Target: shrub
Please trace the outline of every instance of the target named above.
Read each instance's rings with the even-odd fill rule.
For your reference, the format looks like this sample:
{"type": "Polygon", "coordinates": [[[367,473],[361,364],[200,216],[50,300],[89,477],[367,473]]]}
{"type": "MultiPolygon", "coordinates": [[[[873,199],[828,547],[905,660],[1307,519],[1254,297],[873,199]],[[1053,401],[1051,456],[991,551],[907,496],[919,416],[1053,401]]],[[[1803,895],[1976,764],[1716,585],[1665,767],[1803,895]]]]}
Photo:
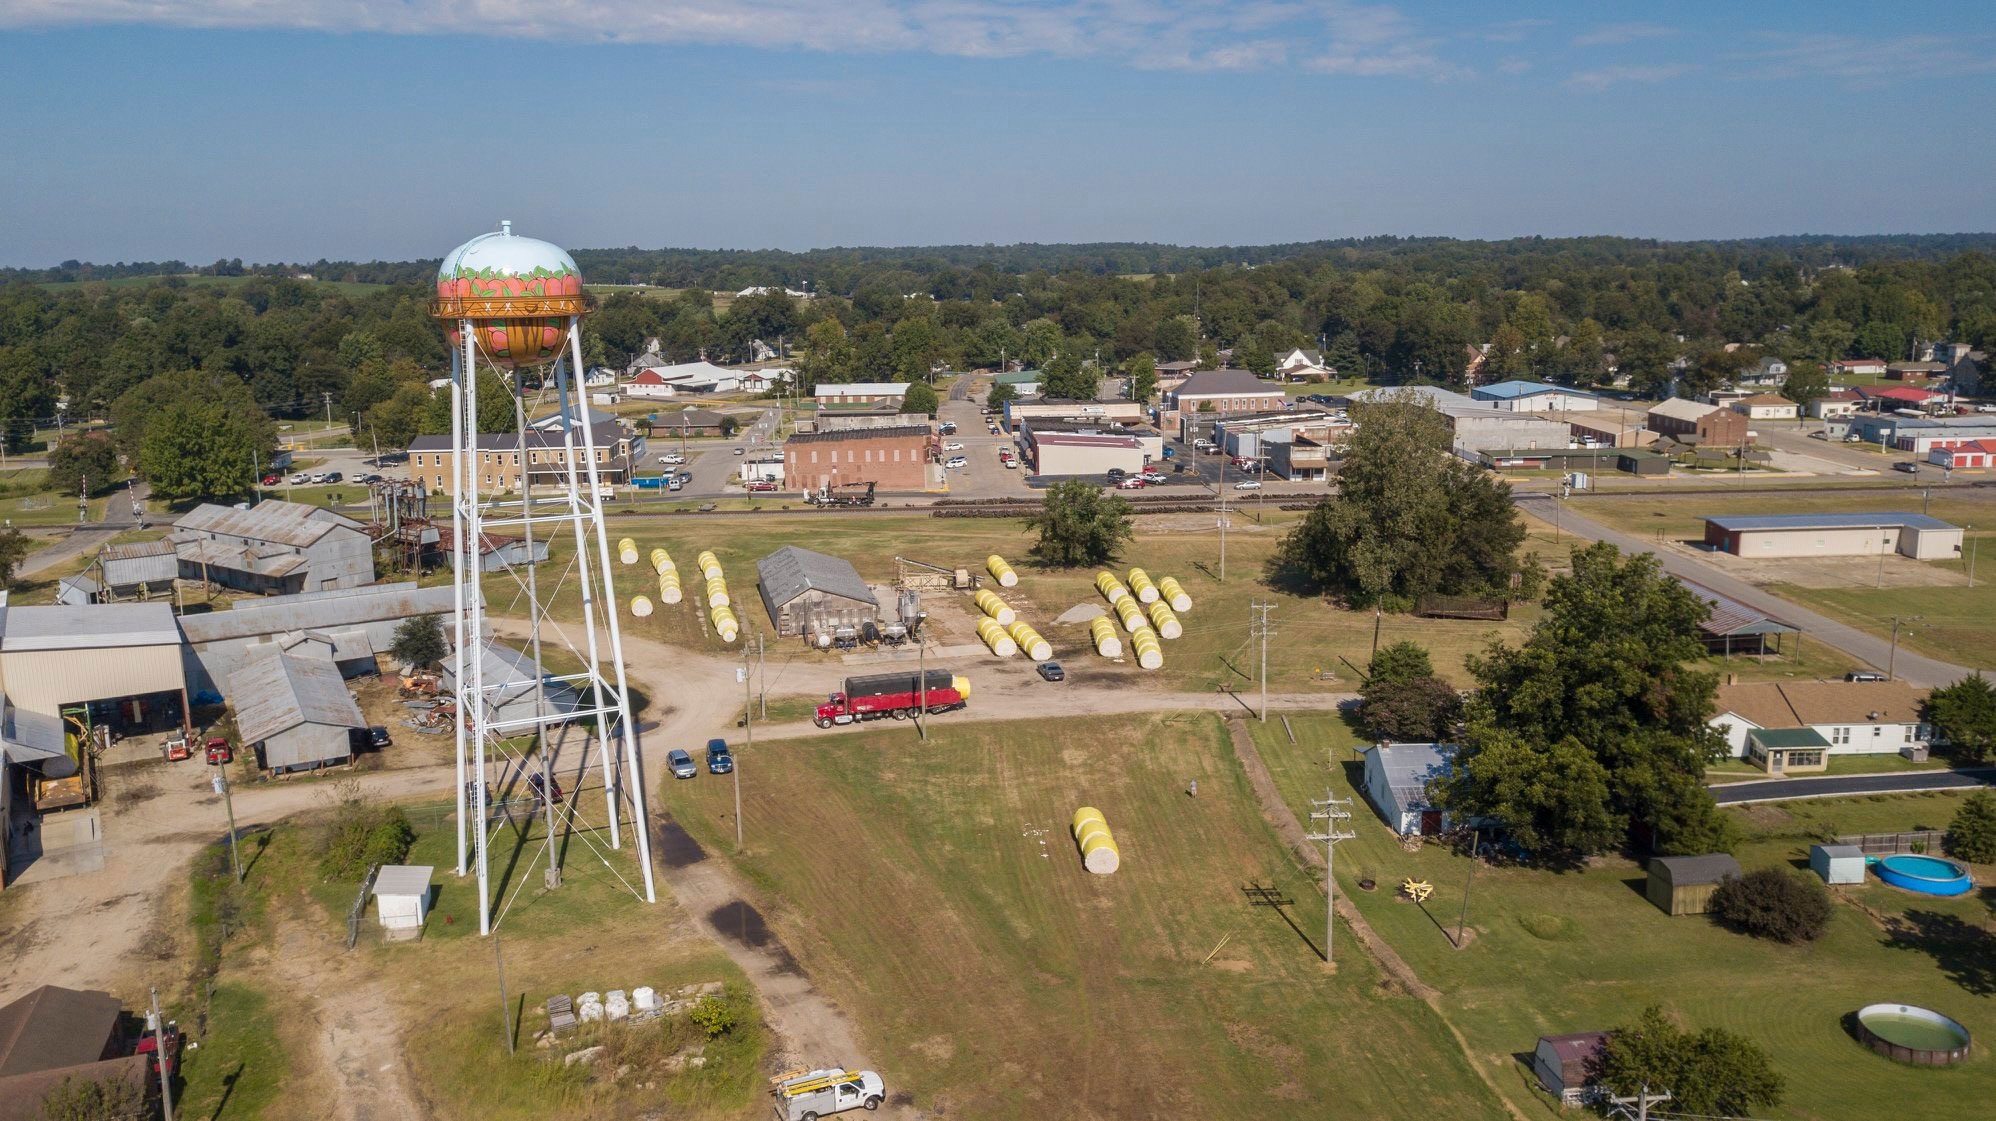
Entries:
{"type": "Polygon", "coordinates": [[[1827,889],[1814,877],[1766,867],[1723,882],[1713,895],[1710,909],[1725,923],[1754,936],[1795,944],[1817,939],[1826,930],[1833,909],[1827,889]]]}
{"type": "Polygon", "coordinates": [[[415,831],[400,807],[371,805],[350,782],[342,782],[337,790],[333,816],[327,827],[320,860],[320,873],[329,880],[356,880],[374,865],[401,863],[415,840],[415,831]]]}
{"type": "Polygon", "coordinates": [[[1979,864],[1996,864],[1996,794],[1980,790],[1966,798],[1951,822],[1947,836],[1947,846],[1950,853],[1960,859],[1979,864]]]}

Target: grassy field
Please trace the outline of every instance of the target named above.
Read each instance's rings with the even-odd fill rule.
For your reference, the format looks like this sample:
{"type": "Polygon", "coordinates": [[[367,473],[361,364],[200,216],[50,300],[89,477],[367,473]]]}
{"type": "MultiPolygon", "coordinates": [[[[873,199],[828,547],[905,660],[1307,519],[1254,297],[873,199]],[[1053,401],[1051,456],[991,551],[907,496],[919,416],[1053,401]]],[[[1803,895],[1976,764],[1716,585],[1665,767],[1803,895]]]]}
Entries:
{"type": "MultiPolygon", "coordinates": [[[[1259,815],[1217,717],[1164,715],[1029,725],[940,725],[926,744],[901,729],[761,745],[742,763],[749,850],[737,864],[764,893],[778,938],[853,1015],[889,1085],[932,1114],[975,1118],[1331,1116],[1357,1118],[1495,1117],[1502,1111],[1425,1004],[1388,983],[1347,941],[1337,975],[1325,975],[1315,949],[1324,937],[1321,896],[1259,815]],[[1066,824],[1079,804],[1099,806],[1114,831],[1125,863],[1113,876],[1093,877],[1080,867],[1066,824]],[[1249,905],[1241,889],[1251,883],[1275,887],[1297,902],[1281,916],[1249,905]]],[[[731,851],[729,783],[668,781],[662,798],[711,853],[731,851]]]]}
{"type": "MultiPolygon", "coordinates": [[[[1992,935],[1992,892],[1949,901],[1907,894],[1876,884],[1837,889],[1837,914],[1825,938],[1801,948],[1769,944],[1727,931],[1701,916],[1668,917],[1646,901],[1639,866],[1619,858],[1599,859],[1580,872],[1558,874],[1520,868],[1479,868],[1470,882],[1468,862],[1435,845],[1407,853],[1353,786],[1359,775],[1353,732],[1336,716],[1290,717],[1299,743],[1291,744],[1280,723],[1253,726],[1253,733],[1290,806],[1301,815],[1327,788],[1354,800],[1353,839],[1339,846],[1339,886],[1425,980],[1443,991],[1442,1013],[1467,1040],[1474,1060],[1518,1106],[1550,1117],[1555,1111],[1533,1087],[1525,1061],[1539,1034],[1613,1027],[1655,1002],[1692,1025],[1725,1027],[1761,1040],[1788,1081],[1787,1103],[1766,1116],[1818,1120],[1946,1114],[1996,1093],[1996,1062],[1982,1055],[1955,1069],[1929,1070],[1894,1064],[1860,1047],[1842,1028],[1843,1015],[1873,1000],[1901,1000],[1936,1008],[1968,1025],[1979,1038],[1996,1031],[1996,935],[1992,935]],[[1427,880],[1436,890],[1425,907],[1395,899],[1395,887],[1406,877],[1427,880]],[[1468,885],[1468,939],[1460,951],[1449,942],[1468,885]],[[1373,893],[1355,890],[1361,874],[1378,879],[1373,893]]],[[[1945,827],[1962,796],[1949,793],[1827,800],[1736,810],[1751,839],[1739,855],[1743,868],[1805,865],[1809,843],[1839,833],[1945,827]]],[[[1989,884],[1996,869],[1983,868],[1977,878],[1989,884]]]]}
{"type": "MultiPolygon", "coordinates": [[[[1769,584],[1768,590],[1870,632],[1889,637],[1894,616],[1919,620],[1901,631],[1901,642],[1911,650],[1956,662],[1974,653],[1996,648],[1996,542],[1992,540],[1992,560],[1978,572],[1975,588],[1967,587],[1967,558],[1924,562],[1930,568],[1954,574],[1960,582],[1951,585],[1817,588],[1784,583],[1769,584]]],[[[1935,488],[1930,502],[1923,503],[1919,493],[1774,495],[1618,496],[1613,502],[1575,502],[1574,511],[1645,540],[1702,540],[1702,516],[1723,514],[1906,511],[1924,511],[1953,524],[1973,527],[1965,546],[1979,559],[1979,541],[1996,537],[1996,496],[1981,490],[1935,488]]]]}
{"type": "Polygon", "coordinates": [[[694,1039],[694,1029],[680,1017],[642,1028],[588,1028],[560,1052],[532,1047],[547,996],[650,985],[663,992],[715,980],[740,988],[743,976],[710,942],[684,935],[683,919],[667,895],[658,906],[645,906],[623,884],[638,881],[628,848],[602,856],[579,837],[568,840],[563,885],[551,893],[541,883],[541,825],[500,826],[494,836],[492,874],[497,898],[506,899],[499,926],[520,1051],[506,1055],[493,973],[495,944],[477,936],[475,881],[455,878],[455,837],[444,807],[414,807],[410,814],[420,834],[406,862],[436,866],[436,893],[425,937],[417,943],[383,944],[370,909],[356,949],[344,951],[345,917],[357,884],[325,881],[317,870],[320,830],[311,818],[292,819],[244,847],[249,881],[240,896],[225,891],[227,862],[218,848],[197,862],[189,893],[197,968],[175,1005],[183,1025],[201,1022],[201,995],[214,985],[205,1005],[207,1031],[184,1065],[183,1115],[210,1119],[312,1116],[300,1092],[322,1061],[313,1025],[283,1011],[301,987],[323,998],[346,987],[375,986],[388,994],[417,1090],[438,1118],[525,1119],[561,1115],[606,1120],[668,1103],[679,1117],[741,1117],[759,1098],[767,1035],[752,1011],[737,1030],[705,1046],[706,1066],[678,1074],[657,1074],[651,1067],[694,1039]],[[614,1085],[557,1062],[564,1050],[599,1041],[645,1072],[614,1085]]]}

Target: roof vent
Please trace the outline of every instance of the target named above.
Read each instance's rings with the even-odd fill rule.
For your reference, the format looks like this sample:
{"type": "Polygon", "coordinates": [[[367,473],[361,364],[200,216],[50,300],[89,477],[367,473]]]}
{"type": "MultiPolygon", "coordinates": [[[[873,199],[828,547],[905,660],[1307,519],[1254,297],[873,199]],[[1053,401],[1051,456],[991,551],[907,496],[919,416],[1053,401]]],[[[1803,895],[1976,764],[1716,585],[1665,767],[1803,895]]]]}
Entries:
{"type": "Polygon", "coordinates": [[[1878,721],[1881,717],[1881,712],[1873,710],[1867,714],[1867,719],[1871,721],[1878,721]]]}

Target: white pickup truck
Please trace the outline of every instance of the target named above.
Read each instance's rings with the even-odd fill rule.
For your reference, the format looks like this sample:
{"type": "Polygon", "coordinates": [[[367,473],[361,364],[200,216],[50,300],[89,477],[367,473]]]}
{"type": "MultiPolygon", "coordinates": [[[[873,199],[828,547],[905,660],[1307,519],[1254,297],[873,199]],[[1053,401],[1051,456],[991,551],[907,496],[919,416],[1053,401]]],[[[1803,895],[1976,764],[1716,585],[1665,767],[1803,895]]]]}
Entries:
{"type": "Polygon", "coordinates": [[[779,1076],[774,1080],[775,1116],[779,1121],[814,1121],[818,1118],[854,1109],[877,1110],[885,1098],[884,1081],[874,1071],[849,1071],[838,1067],[779,1076]]]}

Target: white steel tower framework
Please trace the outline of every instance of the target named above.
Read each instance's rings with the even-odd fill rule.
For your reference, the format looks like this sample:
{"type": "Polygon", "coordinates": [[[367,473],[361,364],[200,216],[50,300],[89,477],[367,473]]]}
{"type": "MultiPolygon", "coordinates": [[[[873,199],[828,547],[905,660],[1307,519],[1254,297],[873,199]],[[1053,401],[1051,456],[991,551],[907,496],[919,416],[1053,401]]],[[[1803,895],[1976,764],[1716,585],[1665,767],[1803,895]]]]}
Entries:
{"type": "MultiPolygon", "coordinates": [[[[495,828],[488,761],[512,762],[523,775],[528,767],[515,743],[530,732],[534,734],[550,828],[543,845],[552,871],[558,859],[553,817],[550,724],[593,725],[606,805],[609,847],[618,850],[627,806],[643,883],[638,891],[647,902],[657,901],[649,848],[644,777],[631,713],[597,459],[598,449],[575,371],[582,370],[580,315],[569,314],[564,351],[552,362],[553,403],[560,423],[561,465],[554,486],[535,486],[535,468],[540,457],[521,409],[517,443],[506,446],[519,482],[518,496],[504,498],[484,474],[479,452],[479,323],[461,317],[452,359],[452,549],[456,723],[457,874],[477,876],[480,934],[490,934],[496,921],[488,851],[495,828]],[[502,718],[488,699],[506,683],[486,683],[487,603],[481,591],[482,548],[488,532],[517,528],[533,541],[571,535],[575,555],[555,588],[543,588],[532,574],[533,556],[525,558],[530,573],[522,583],[533,641],[527,654],[537,678],[532,715],[502,718]],[[580,588],[583,672],[548,676],[540,661],[543,626],[553,595],[571,578],[580,588]],[[545,698],[551,682],[571,683],[578,696],[577,704],[554,711],[545,698]],[[606,677],[600,633],[607,639],[609,672],[606,677]]],[[[577,829],[580,789],[562,808],[563,821],[594,848],[587,829],[577,829]]],[[[511,370],[486,363],[518,394],[511,370]]]]}

